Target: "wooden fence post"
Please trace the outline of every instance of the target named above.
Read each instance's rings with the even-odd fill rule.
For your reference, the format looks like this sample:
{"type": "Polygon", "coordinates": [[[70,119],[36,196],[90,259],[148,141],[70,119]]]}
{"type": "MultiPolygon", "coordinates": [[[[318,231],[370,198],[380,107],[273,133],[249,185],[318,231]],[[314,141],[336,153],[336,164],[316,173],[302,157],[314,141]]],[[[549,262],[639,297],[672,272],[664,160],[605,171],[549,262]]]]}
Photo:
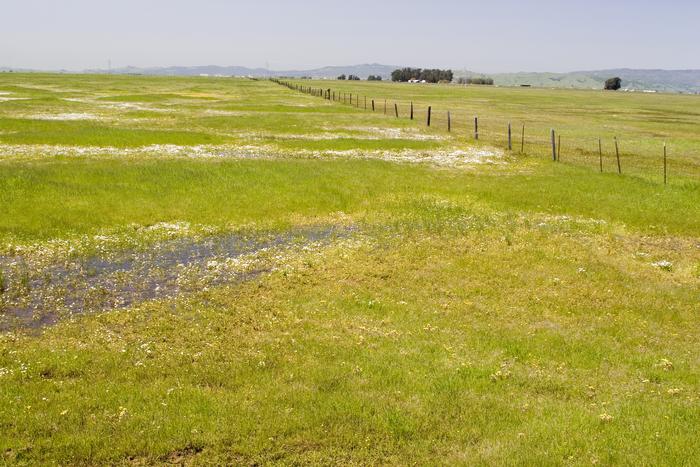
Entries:
{"type": "Polygon", "coordinates": [[[447,113],[447,128],[448,132],[451,132],[451,114],[449,110],[447,113]]]}
{"type": "Polygon", "coordinates": [[[511,151],[512,149],[512,127],[510,121],[508,124],[508,150],[511,151]]]}
{"type": "Polygon", "coordinates": [[[398,106],[396,102],[394,106],[395,108],[395,112],[396,118],[399,118],[398,106]]]}
{"type": "Polygon", "coordinates": [[[367,110],[367,98],[368,97],[364,96],[364,109],[367,110]]]}
{"type": "Polygon", "coordinates": [[[599,147],[599,167],[600,173],[603,173],[603,161],[602,142],[600,138],[598,139],[599,147]]]}
{"type": "Polygon", "coordinates": [[[375,110],[375,102],[373,98],[371,102],[372,109],[373,113],[375,110]]]}
{"type": "Polygon", "coordinates": [[[525,135],[525,124],[523,124],[522,127],[521,147],[521,154],[524,153],[525,135]]]}
{"type": "Polygon", "coordinates": [[[614,138],[615,142],[616,154],[618,169],[618,174],[622,174],[621,167],[620,155],[619,150],[619,146],[618,142],[617,137],[614,138]]]}
{"type": "Polygon", "coordinates": [[[431,123],[431,106],[428,107],[427,118],[427,126],[430,127],[431,123]]]}
{"type": "Polygon", "coordinates": [[[552,153],[553,161],[557,161],[556,139],[555,130],[551,128],[551,137],[552,153]]]}
{"type": "Polygon", "coordinates": [[[388,114],[387,113],[387,101],[385,98],[384,103],[384,115],[388,114]]]}
{"type": "Polygon", "coordinates": [[[413,120],[414,118],[414,110],[413,103],[411,100],[410,107],[410,120],[413,120]]]}
{"type": "Polygon", "coordinates": [[[474,136],[475,140],[477,140],[479,139],[478,122],[478,116],[474,118],[474,136]]]}

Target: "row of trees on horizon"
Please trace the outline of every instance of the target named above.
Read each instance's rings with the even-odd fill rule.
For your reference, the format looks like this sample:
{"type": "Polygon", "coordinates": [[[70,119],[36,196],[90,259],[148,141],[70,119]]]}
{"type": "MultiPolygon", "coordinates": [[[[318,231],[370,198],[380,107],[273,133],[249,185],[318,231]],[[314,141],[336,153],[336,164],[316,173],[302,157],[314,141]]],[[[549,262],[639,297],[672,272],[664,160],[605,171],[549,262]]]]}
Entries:
{"type": "Polygon", "coordinates": [[[454,77],[452,70],[410,68],[406,68],[398,69],[392,72],[391,77],[393,82],[406,82],[414,80],[423,81],[430,83],[435,83],[444,82],[451,83],[454,77]]]}

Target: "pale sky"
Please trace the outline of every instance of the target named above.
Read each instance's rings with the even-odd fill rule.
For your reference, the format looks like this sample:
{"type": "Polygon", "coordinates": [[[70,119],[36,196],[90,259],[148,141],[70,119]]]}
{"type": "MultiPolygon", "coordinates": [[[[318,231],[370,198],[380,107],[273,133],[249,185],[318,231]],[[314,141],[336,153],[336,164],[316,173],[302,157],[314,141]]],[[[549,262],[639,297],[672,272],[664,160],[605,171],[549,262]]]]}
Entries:
{"type": "Polygon", "coordinates": [[[463,69],[486,72],[530,71],[568,71],[626,67],[633,68],[700,69],[700,0],[586,0],[447,0],[443,1],[387,0],[290,0],[195,0],[1,0],[0,5],[0,67],[79,70],[87,68],[106,68],[110,58],[113,66],[230,65],[265,67],[278,70],[367,63],[463,69]]]}

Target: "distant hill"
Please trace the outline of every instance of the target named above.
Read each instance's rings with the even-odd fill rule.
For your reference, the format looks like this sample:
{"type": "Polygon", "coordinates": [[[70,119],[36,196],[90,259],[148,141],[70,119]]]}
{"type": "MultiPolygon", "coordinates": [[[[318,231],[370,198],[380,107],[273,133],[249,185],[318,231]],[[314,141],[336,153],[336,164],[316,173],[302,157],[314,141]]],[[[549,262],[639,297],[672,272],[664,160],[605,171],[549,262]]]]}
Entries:
{"type": "Polygon", "coordinates": [[[622,78],[623,82],[623,88],[634,89],[642,89],[669,92],[692,92],[696,93],[700,92],[700,70],[646,70],[624,69],[588,72],[590,76],[601,81],[611,77],[618,76],[622,78]]]}
{"type": "MultiPolygon", "coordinates": [[[[353,74],[365,79],[370,75],[378,75],[389,80],[392,71],[400,67],[377,64],[363,64],[351,66],[331,66],[317,69],[305,70],[270,70],[262,68],[251,68],[235,66],[206,66],[184,67],[180,66],[156,68],[141,68],[131,67],[121,68],[110,70],[115,74],[133,74],[179,76],[198,76],[202,75],[217,76],[227,76],[288,77],[308,77],[320,79],[334,79],[343,74],[348,75],[353,74]]],[[[85,73],[106,73],[106,70],[86,70],[85,73]]]]}
{"type": "Polygon", "coordinates": [[[26,72],[32,72],[36,70],[24,69],[18,68],[0,67],[0,72],[4,73],[7,72],[19,72],[17,73],[26,72]]]}
{"type": "Polygon", "coordinates": [[[363,65],[345,66],[333,66],[310,70],[285,71],[273,72],[280,76],[308,76],[316,78],[327,78],[334,79],[343,74],[348,75],[352,74],[364,79],[371,75],[378,75],[385,79],[390,79],[392,72],[401,66],[395,66],[376,64],[361,64],[363,65]]]}
{"type": "MultiPolygon", "coordinates": [[[[464,70],[455,70],[455,78],[475,76],[488,76],[494,79],[496,85],[505,86],[529,85],[534,87],[557,88],[602,89],[605,79],[618,76],[623,80],[623,89],[634,90],[647,90],[665,92],[700,93],[700,70],[667,70],[611,69],[609,70],[579,71],[567,73],[530,72],[485,74],[464,70]]],[[[197,76],[201,75],[216,76],[296,77],[309,77],[319,79],[334,79],[343,74],[348,75],[354,74],[365,80],[370,75],[378,75],[390,80],[392,71],[403,66],[393,65],[384,65],[374,63],[349,66],[332,66],[307,70],[270,70],[263,68],[251,68],[236,66],[180,66],[147,68],[129,67],[110,70],[115,74],[131,74],[177,76],[197,76]]],[[[84,73],[108,73],[105,69],[84,70],[84,73]]],[[[0,71],[9,71],[9,68],[0,67],[0,71]]],[[[11,71],[33,71],[15,69],[11,71]]]]}
{"type": "MultiPolygon", "coordinates": [[[[647,70],[625,69],[609,69],[611,70],[581,71],[566,73],[533,73],[529,72],[489,74],[488,76],[493,78],[496,85],[511,86],[529,85],[535,87],[594,89],[602,89],[606,79],[613,77],[620,77],[623,82],[623,89],[646,91],[700,93],[700,70],[647,70]]],[[[479,73],[464,70],[455,72],[455,77],[485,76],[479,73]]]]}
{"type": "MultiPolygon", "coordinates": [[[[535,87],[594,89],[602,89],[605,80],[618,75],[623,81],[623,89],[694,93],[700,92],[700,70],[654,70],[612,69],[610,70],[582,71],[567,73],[501,73],[488,75],[494,79],[496,85],[507,86],[529,85],[535,87]]],[[[332,66],[308,70],[269,70],[262,68],[250,68],[234,66],[212,66],[149,68],[135,68],[131,67],[113,70],[112,73],[130,73],[152,75],[187,76],[205,75],[279,77],[307,77],[325,79],[333,79],[342,74],[348,75],[353,74],[365,79],[370,75],[378,75],[390,80],[392,70],[402,67],[395,65],[363,64],[351,66],[332,66]]],[[[484,76],[483,74],[467,71],[456,71],[454,76],[484,76]]],[[[105,69],[91,71],[104,73],[105,69]]]]}

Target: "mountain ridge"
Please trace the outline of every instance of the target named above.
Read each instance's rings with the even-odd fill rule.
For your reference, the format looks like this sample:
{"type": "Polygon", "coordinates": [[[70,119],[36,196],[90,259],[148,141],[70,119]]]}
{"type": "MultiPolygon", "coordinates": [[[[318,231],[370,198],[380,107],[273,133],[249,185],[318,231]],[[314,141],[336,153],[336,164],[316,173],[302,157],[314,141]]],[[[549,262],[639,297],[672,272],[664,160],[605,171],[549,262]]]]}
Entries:
{"type": "MultiPolygon", "coordinates": [[[[692,69],[675,70],[618,68],[602,70],[584,70],[561,73],[547,72],[487,73],[480,73],[467,70],[455,70],[455,79],[461,77],[488,76],[494,79],[495,84],[501,86],[526,86],[552,88],[602,89],[604,81],[608,78],[619,76],[623,81],[623,90],[693,93],[700,93],[700,70],[692,69]]],[[[85,73],[106,74],[106,73],[170,76],[233,76],[313,78],[320,79],[334,79],[341,75],[356,75],[365,80],[370,75],[378,75],[385,79],[390,79],[392,71],[403,66],[370,63],[366,64],[343,66],[329,66],[305,70],[271,70],[264,68],[254,68],[239,66],[223,66],[215,65],[195,66],[135,67],[129,66],[110,70],[100,69],[89,69],[81,72],[85,73]]],[[[0,71],[30,72],[35,70],[0,67],[0,71]]]]}

